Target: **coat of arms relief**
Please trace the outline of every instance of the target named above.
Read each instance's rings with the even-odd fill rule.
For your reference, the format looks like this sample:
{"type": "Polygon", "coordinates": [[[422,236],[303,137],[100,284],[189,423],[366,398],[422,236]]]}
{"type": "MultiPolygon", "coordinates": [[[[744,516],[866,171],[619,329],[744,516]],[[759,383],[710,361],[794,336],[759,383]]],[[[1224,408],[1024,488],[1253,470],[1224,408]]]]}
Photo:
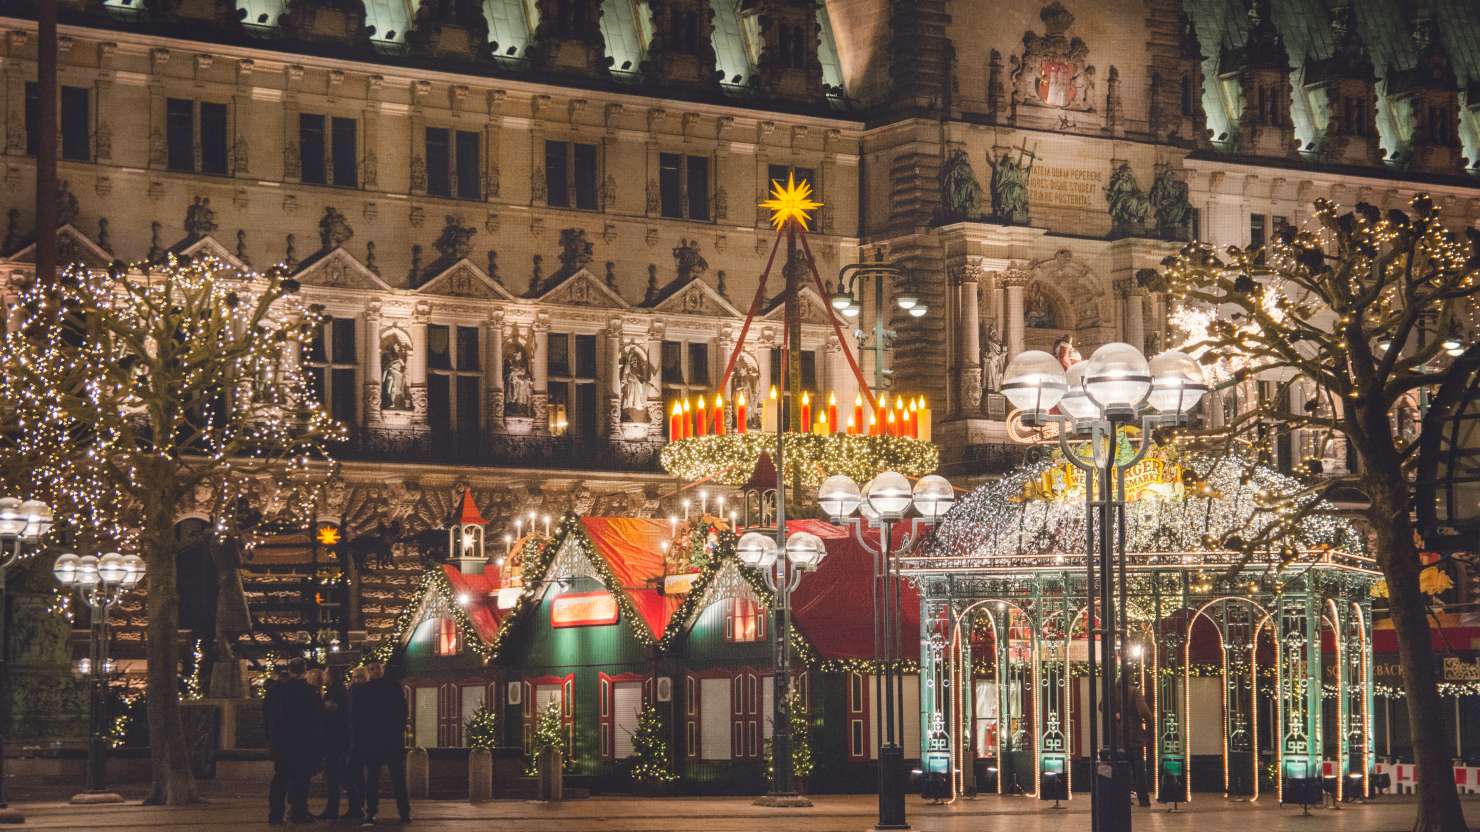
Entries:
{"type": "Polygon", "coordinates": [[[1082,39],[1066,35],[1075,18],[1060,2],[1055,1],[1041,9],[1040,16],[1047,32],[1041,35],[1031,30],[1024,34],[1021,55],[1011,57],[1011,119],[1017,124],[1040,124],[1061,128],[1074,126],[1073,113],[1096,111],[1096,68],[1087,63],[1089,49],[1082,39]]]}

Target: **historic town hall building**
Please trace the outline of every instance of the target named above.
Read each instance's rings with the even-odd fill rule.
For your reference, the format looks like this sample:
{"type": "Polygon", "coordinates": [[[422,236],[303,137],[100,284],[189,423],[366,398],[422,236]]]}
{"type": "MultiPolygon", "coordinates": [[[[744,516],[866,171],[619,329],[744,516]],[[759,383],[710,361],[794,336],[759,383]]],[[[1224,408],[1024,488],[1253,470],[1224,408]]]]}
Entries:
{"type": "MultiPolygon", "coordinates": [[[[657,467],[671,401],[700,393],[761,400],[776,376],[781,309],[763,305],[727,390],[715,391],[775,239],[759,203],[773,179],[806,178],[824,204],[809,240],[824,280],[851,263],[881,259],[900,268],[876,304],[874,281],[864,280],[854,340],[867,378],[929,401],[945,470],[965,485],[1018,462],[999,385],[1005,363],[1020,350],[1128,341],[1151,352],[1171,342],[1155,269],[1187,239],[1248,246],[1306,218],[1316,197],[1397,207],[1426,190],[1458,225],[1480,219],[1480,11],[1458,0],[532,0],[62,0],[60,142],[64,255],[87,264],[201,253],[260,269],[281,262],[330,318],[305,355],[329,410],[351,426],[342,476],[318,516],[352,538],[442,528],[469,487],[494,536],[528,514],[665,516],[677,508],[676,484],[657,467]],[[890,300],[913,294],[928,313],[911,316],[890,300]]],[[[24,278],[32,263],[36,30],[28,1],[0,4],[0,107],[4,111],[1,279],[24,278]]],[[[352,576],[348,627],[378,639],[407,601],[417,566],[410,555],[352,576]]],[[[856,385],[828,318],[828,299],[810,291],[804,313],[804,387],[852,402],[856,385]]],[[[285,574],[263,567],[247,587],[264,628],[301,631],[285,574]]],[[[1343,448],[1305,448],[1294,436],[1284,454],[1345,465],[1343,448]]],[[[259,547],[261,562],[299,563],[310,544],[259,547]]],[[[210,627],[210,611],[186,612],[186,626],[210,627]]],[[[184,505],[182,529],[202,518],[184,505]]],[[[1208,419],[1230,403],[1212,396],[1208,419]]]]}

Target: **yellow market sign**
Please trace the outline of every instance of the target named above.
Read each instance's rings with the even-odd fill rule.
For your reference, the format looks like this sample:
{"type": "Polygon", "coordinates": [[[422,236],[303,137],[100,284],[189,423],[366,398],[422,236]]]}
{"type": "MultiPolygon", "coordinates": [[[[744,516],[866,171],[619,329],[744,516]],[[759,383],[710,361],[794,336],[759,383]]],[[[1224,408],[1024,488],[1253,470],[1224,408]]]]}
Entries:
{"type": "MultiPolygon", "coordinates": [[[[1180,498],[1184,495],[1182,467],[1158,457],[1148,457],[1125,471],[1125,499],[1135,501],[1149,496],[1164,499],[1180,498]]],[[[1029,500],[1059,500],[1084,496],[1083,471],[1067,461],[1048,468],[1037,478],[1028,482],[1024,488],[1023,498],[1029,500]]]]}

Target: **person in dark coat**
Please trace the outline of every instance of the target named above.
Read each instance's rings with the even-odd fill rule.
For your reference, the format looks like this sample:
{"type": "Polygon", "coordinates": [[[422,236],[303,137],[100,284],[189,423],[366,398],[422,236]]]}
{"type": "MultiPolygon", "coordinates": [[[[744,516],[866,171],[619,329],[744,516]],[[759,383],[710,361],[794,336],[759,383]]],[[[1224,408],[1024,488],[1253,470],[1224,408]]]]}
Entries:
{"type": "Polygon", "coordinates": [[[269,824],[284,823],[285,801],[290,812],[288,819],[295,823],[307,823],[313,820],[307,806],[308,783],[317,767],[320,750],[319,726],[320,718],[320,696],[305,680],[306,664],[300,657],[288,662],[286,676],[268,687],[264,702],[265,724],[274,771],[269,790],[269,824]]]}
{"type": "Polygon", "coordinates": [[[411,810],[405,774],[405,730],[408,714],[407,702],[401,687],[395,680],[386,676],[383,665],[373,662],[368,665],[370,680],[356,687],[351,698],[351,745],[365,771],[363,794],[365,800],[363,825],[373,825],[378,809],[380,769],[387,768],[401,821],[406,823],[411,821],[411,810]]]}
{"type": "Polygon", "coordinates": [[[342,669],[333,672],[332,678],[322,700],[322,719],[324,727],[324,779],[327,798],[325,809],[318,817],[323,820],[339,820],[341,792],[347,797],[348,810],[344,818],[358,819],[362,817],[361,783],[362,775],[359,767],[351,763],[350,744],[350,694],[342,669]]]}
{"type": "Polygon", "coordinates": [[[1145,807],[1149,806],[1149,780],[1145,760],[1145,748],[1148,737],[1148,729],[1154,727],[1155,717],[1149,706],[1143,693],[1138,679],[1132,681],[1128,711],[1128,719],[1125,723],[1125,745],[1131,766],[1134,783],[1139,805],[1145,807]]]}

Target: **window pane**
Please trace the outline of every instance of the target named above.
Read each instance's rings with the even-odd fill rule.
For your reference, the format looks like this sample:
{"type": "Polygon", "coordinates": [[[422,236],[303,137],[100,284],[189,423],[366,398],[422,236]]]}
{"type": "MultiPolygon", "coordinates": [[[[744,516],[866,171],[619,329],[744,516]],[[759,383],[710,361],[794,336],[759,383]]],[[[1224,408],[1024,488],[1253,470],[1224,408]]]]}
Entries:
{"type": "Polygon", "coordinates": [[[563,382],[551,382],[548,387],[548,396],[550,415],[552,425],[562,414],[569,422],[569,383],[563,382]]]}
{"type": "Polygon", "coordinates": [[[570,377],[569,335],[564,333],[550,333],[547,340],[548,350],[547,370],[549,376],[570,377]]]}
{"type": "Polygon", "coordinates": [[[26,150],[27,154],[33,156],[37,153],[38,123],[39,88],[35,82],[26,82],[25,89],[26,150]]]}
{"type": "Polygon", "coordinates": [[[475,376],[459,376],[456,380],[457,402],[457,428],[460,434],[467,436],[476,435],[480,427],[480,379],[475,376]]]}
{"type": "Polygon", "coordinates": [[[1265,241],[1265,225],[1266,219],[1264,214],[1255,213],[1250,215],[1250,244],[1256,247],[1264,245],[1265,241]]]}
{"type": "Polygon", "coordinates": [[[308,394],[313,401],[323,404],[324,400],[325,386],[324,382],[325,370],[320,367],[307,367],[304,372],[305,382],[308,394]]]}
{"type": "Polygon", "coordinates": [[[307,360],[312,362],[323,363],[326,359],[326,350],[324,332],[324,326],[315,327],[308,344],[308,349],[307,360]]]}
{"type": "Polygon", "coordinates": [[[201,134],[202,172],[220,175],[228,174],[228,155],[227,114],[226,105],[218,103],[202,102],[200,106],[201,134]]]}
{"type": "Polygon", "coordinates": [[[693,384],[705,385],[709,383],[708,343],[689,343],[688,348],[689,360],[688,364],[689,382],[693,384]]]}
{"type": "Polygon", "coordinates": [[[802,385],[804,389],[813,390],[818,389],[817,380],[817,355],[815,351],[801,351],[802,385]]]}
{"type": "Polygon", "coordinates": [[[358,362],[358,357],[356,349],[356,321],[352,318],[335,318],[332,322],[332,358],[335,363],[343,364],[348,363],[353,364],[358,362]]]}
{"type": "Polygon", "coordinates": [[[427,367],[435,369],[451,369],[450,359],[449,328],[444,325],[428,325],[427,330],[427,367]]]}
{"type": "Polygon", "coordinates": [[[814,191],[813,196],[816,196],[817,183],[815,170],[810,168],[794,167],[795,180],[799,184],[804,181],[810,183],[814,191]]]}
{"type": "Polygon", "coordinates": [[[457,366],[459,370],[478,370],[480,366],[479,351],[479,331],[477,327],[459,326],[457,330],[457,366]]]}
{"type": "Polygon", "coordinates": [[[776,182],[784,185],[787,182],[789,166],[772,164],[768,166],[768,175],[767,191],[770,191],[770,182],[776,182]]]}
{"type": "Polygon", "coordinates": [[[170,170],[194,171],[194,101],[179,99],[167,99],[166,125],[167,165],[170,170]]]}
{"type": "Polygon", "coordinates": [[[356,396],[355,373],[354,369],[344,368],[332,370],[332,379],[331,416],[336,419],[346,424],[353,424],[355,420],[355,408],[356,396]]]}
{"type": "Polygon", "coordinates": [[[709,158],[691,155],[687,161],[687,179],[688,213],[689,218],[699,220],[709,220],[709,158]]]}
{"type": "Polygon", "coordinates": [[[682,217],[682,206],[681,157],[677,154],[661,153],[660,158],[660,189],[661,215],[665,217],[682,217]]]}
{"type": "Polygon", "coordinates": [[[664,341],[662,345],[662,369],[661,376],[664,384],[685,384],[685,377],[683,371],[683,344],[675,341],[664,341]]]}
{"type": "MultiPolygon", "coordinates": [[[[773,385],[780,389],[784,386],[781,363],[782,350],[778,348],[769,350],[769,360],[770,376],[773,385]]],[[[770,391],[766,391],[767,396],[770,391]]]]}
{"type": "Polygon", "coordinates": [[[66,160],[85,161],[90,160],[89,97],[89,89],[82,87],[63,86],[61,90],[61,102],[60,116],[62,135],[61,157],[66,160]]]}
{"type": "Polygon", "coordinates": [[[318,184],[326,184],[324,129],[324,116],[304,113],[299,115],[300,180],[305,183],[318,184]]]}
{"type": "Polygon", "coordinates": [[[596,146],[587,144],[574,144],[575,190],[576,208],[590,210],[596,209],[596,146]]]}
{"type": "Polygon", "coordinates": [[[456,135],[457,194],[460,199],[481,200],[481,178],[480,174],[481,160],[479,151],[480,137],[478,133],[469,131],[458,131],[456,135]]]}
{"type": "Polygon", "coordinates": [[[596,375],[596,335],[577,335],[575,339],[575,376],[584,379],[594,379],[596,375]]]}
{"type": "Polygon", "coordinates": [[[577,393],[576,412],[573,417],[566,417],[576,428],[577,433],[582,436],[593,437],[597,435],[597,386],[593,383],[585,383],[577,385],[577,393]]]}
{"type": "Polygon", "coordinates": [[[426,133],[427,193],[436,196],[451,196],[449,131],[444,128],[434,128],[428,127],[426,133]]]}
{"type": "Polygon", "coordinates": [[[568,207],[570,203],[567,181],[567,146],[564,142],[546,141],[546,177],[547,201],[549,205],[559,207],[568,207]]]}
{"type": "Polygon", "coordinates": [[[444,375],[429,375],[427,379],[428,403],[428,420],[431,428],[440,433],[447,433],[450,429],[449,377],[444,375]]]}
{"type": "Polygon", "coordinates": [[[332,121],[333,184],[340,187],[358,187],[358,178],[357,125],[356,119],[334,117],[332,121]]]}

